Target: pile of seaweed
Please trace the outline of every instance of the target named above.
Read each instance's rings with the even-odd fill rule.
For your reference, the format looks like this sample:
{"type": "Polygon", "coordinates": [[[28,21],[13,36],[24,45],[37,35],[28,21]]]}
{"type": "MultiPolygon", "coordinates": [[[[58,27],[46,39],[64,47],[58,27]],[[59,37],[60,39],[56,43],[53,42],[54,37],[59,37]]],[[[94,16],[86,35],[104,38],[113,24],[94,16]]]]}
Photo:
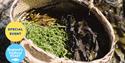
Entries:
{"type": "Polygon", "coordinates": [[[31,23],[36,25],[25,26],[28,27],[29,27],[27,37],[28,39],[32,39],[34,43],[38,42],[37,44],[38,46],[46,51],[47,51],[51,52],[59,57],[63,57],[76,60],[79,61],[90,61],[104,57],[110,50],[111,46],[110,40],[107,33],[104,29],[102,25],[99,23],[97,18],[93,13],[89,12],[89,9],[87,9],[80,5],[76,4],[77,7],[73,6],[71,7],[72,11],[70,13],[69,10],[71,9],[67,9],[67,11],[65,11],[61,10],[61,11],[57,8],[58,9],[53,9],[53,7],[48,7],[49,9],[40,8],[34,9],[33,9],[28,12],[27,13],[25,17],[25,22],[29,22],[31,25],[31,23]],[[49,31],[49,32],[42,30],[44,29],[39,30],[40,32],[41,30],[45,32],[40,33],[42,32],[37,33],[39,34],[43,34],[42,36],[38,36],[35,33],[38,28],[34,26],[39,26],[45,28],[47,27],[49,31]],[[50,35],[46,42],[43,41],[43,40],[39,42],[39,39],[41,39],[45,38],[44,33],[48,34],[54,27],[57,28],[55,31],[51,31],[56,35],[54,35],[50,33],[50,35]],[[48,46],[43,47],[42,45],[46,43],[47,42],[47,44],[51,44],[48,46]],[[51,39],[53,37],[53,41],[57,41],[57,42],[47,41],[51,39]],[[54,46],[56,42],[58,44],[56,46],[54,50],[53,44],[54,46]],[[34,29],[34,33],[31,32],[32,26],[34,29]],[[58,43],[62,45],[62,47],[59,47],[58,43]],[[61,39],[60,39],[59,38],[59,35],[63,38],[61,39]],[[56,37],[57,40],[54,40],[56,39],[52,36],[56,36],[56,37]],[[59,52],[60,48],[62,48],[62,53],[60,50],[59,52]],[[58,40],[58,39],[61,40],[61,42],[58,42],[58,40]],[[37,36],[37,40],[35,37],[35,36],[37,36]],[[76,11],[79,9],[79,12],[76,11]],[[65,35],[60,35],[60,34],[64,34],[65,35]],[[34,36],[30,36],[34,34],[34,36]],[[63,30],[63,33],[60,33],[62,32],[63,30]],[[60,31],[58,30],[61,30],[61,32],[60,31]],[[56,32],[59,32],[59,34],[58,33],[56,32]],[[64,49],[64,53],[63,51],[64,49]],[[49,27],[51,28],[48,28],[49,27]],[[48,48],[49,47],[51,48],[48,48]],[[57,47],[59,48],[56,48],[57,47]]]}

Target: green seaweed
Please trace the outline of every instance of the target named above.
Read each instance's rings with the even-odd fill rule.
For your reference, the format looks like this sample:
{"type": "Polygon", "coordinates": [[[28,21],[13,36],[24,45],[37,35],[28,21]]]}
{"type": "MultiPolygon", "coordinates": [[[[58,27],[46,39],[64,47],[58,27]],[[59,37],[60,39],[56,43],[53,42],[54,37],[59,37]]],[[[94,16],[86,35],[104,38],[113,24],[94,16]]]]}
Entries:
{"type": "Polygon", "coordinates": [[[55,25],[50,27],[41,26],[37,24],[30,22],[24,22],[24,24],[27,30],[26,38],[30,39],[39,47],[43,49],[48,52],[52,53],[58,56],[59,57],[63,57],[67,58],[66,55],[69,54],[70,54],[66,48],[67,47],[65,43],[66,43],[68,39],[67,34],[64,30],[64,29],[59,27],[55,25]]]}

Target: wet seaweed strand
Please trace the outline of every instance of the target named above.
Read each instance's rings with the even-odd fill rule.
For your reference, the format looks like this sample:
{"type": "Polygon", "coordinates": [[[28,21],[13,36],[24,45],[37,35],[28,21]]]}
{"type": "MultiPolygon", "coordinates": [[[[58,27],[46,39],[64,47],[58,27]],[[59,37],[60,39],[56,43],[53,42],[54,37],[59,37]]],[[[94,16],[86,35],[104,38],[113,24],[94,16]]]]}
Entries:
{"type": "Polygon", "coordinates": [[[74,17],[72,15],[68,15],[64,20],[66,20],[67,25],[65,26],[67,26],[67,30],[69,39],[69,45],[68,43],[71,53],[72,51],[73,57],[73,59],[80,61],[90,61],[96,58],[98,50],[99,50],[99,46],[96,37],[97,39],[97,35],[91,30],[91,28],[87,25],[88,24],[83,21],[76,21],[74,17]]]}

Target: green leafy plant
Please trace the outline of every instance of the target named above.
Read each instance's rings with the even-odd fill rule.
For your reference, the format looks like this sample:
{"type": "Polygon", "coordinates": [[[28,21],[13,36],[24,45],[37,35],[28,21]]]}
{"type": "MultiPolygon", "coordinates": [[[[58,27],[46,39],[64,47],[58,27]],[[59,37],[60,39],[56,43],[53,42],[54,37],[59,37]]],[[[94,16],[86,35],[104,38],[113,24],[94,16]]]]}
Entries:
{"type": "Polygon", "coordinates": [[[26,37],[29,39],[30,39],[39,47],[45,50],[46,51],[50,52],[58,56],[59,57],[66,57],[67,54],[69,54],[66,48],[65,49],[66,45],[65,42],[67,42],[67,35],[63,28],[58,27],[55,25],[52,27],[47,27],[41,26],[37,24],[30,22],[24,22],[24,26],[25,25],[27,29],[27,33],[26,37]]]}

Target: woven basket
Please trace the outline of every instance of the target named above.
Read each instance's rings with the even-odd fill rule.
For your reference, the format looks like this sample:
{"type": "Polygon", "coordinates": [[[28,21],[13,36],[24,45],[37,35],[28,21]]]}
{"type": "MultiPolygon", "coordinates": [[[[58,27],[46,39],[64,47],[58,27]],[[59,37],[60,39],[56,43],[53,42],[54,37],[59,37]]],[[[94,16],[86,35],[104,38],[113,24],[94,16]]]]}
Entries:
{"type": "MultiPolygon", "coordinates": [[[[88,3],[88,1],[87,0],[81,1],[83,0],[79,1],[81,0],[73,0],[73,1],[82,6],[88,9],[90,9],[90,11],[98,20],[98,21],[102,26],[108,35],[109,41],[107,42],[111,43],[109,52],[103,57],[89,62],[79,61],[72,60],[63,58],[56,57],[56,56],[49,53],[50,52],[45,52],[43,49],[39,48],[34,44],[33,44],[32,40],[26,39],[21,42],[21,45],[25,48],[26,52],[26,56],[25,60],[26,60],[31,63],[106,63],[110,62],[111,59],[113,55],[115,42],[114,43],[115,39],[114,32],[112,27],[108,20],[106,18],[99,9],[92,4],[93,3],[88,3]]],[[[23,13],[30,10],[30,9],[35,8],[43,7],[51,3],[52,2],[54,1],[52,0],[40,0],[42,1],[38,0],[20,0],[17,4],[17,6],[12,8],[14,8],[12,15],[13,13],[13,17],[16,17],[22,15],[22,13],[23,13]]],[[[58,3],[58,0],[57,1],[58,3]]]]}

